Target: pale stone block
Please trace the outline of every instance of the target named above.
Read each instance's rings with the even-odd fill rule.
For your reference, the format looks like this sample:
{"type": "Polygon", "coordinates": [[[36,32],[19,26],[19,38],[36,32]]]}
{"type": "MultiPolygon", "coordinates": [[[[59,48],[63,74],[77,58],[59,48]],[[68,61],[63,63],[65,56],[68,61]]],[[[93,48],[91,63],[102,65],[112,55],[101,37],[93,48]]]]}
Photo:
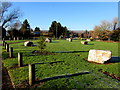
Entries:
{"type": "Polygon", "coordinates": [[[104,62],[110,60],[111,56],[112,56],[112,52],[108,50],[90,50],[89,53],[88,57],[88,61],[92,62],[101,63],[103,64],[104,62]]]}

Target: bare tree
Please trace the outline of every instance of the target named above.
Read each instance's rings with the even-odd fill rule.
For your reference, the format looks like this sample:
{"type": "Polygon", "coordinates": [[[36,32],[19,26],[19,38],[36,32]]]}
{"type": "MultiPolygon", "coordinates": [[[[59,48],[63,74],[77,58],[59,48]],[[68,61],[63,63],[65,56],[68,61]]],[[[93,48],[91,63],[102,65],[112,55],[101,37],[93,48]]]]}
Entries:
{"type": "Polygon", "coordinates": [[[112,30],[112,23],[108,21],[104,20],[102,22],[101,20],[100,29],[103,31],[108,30],[112,30]]]}
{"type": "Polygon", "coordinates": [[[10,13],[9,9],[12,5],[12,3],[10,2],[0,2],[0,25],[3,27],[1,28],[5,27],[4,28],[8,27],[10,23],[12,23],[16,20],[21,16],[20,11],[19,9],[13,9],[10,13]]]}
{"type": "Polygon", "coordinates": [[[114,31],[117,27],[118,21],[118,17],[114,17],[112,21],[113,25],[113,29],[114,31]]]}

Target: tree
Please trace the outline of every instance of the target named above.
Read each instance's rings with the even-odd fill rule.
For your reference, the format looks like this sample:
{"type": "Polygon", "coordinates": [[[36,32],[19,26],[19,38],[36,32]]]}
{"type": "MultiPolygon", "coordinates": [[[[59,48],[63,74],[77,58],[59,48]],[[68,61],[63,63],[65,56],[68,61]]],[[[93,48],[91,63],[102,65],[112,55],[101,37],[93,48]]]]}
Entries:
{"type": "Polygon", "coordinates": [[[103,20],[100,25],[94,27],[94,37],[96,38],[97,37],[102,40],[105,40],[110,39],[112,27],[112,25],[109,21],[103,20]]]}
{"type": "Polygon", "coordinates": [[[12,29],[8,30],[8,34],[10,34],[8,36],[12,37],[16,37],[20,36],[19,32],[20,31],[14,28],[10,28],[12,29]]]}
{"type": "Polygon", "coordinates": [[[67,35],[69,32],[66,26],[64,28],[58,21],[58,23],[55,21],[53,21],[51,25],[51,27],[49,27],[49,32],[52,32],[55,37],[58,38],[62,35],[67,35]]]}
{"type": "Polygon", "coordinates": [[[10,2],[0,2],[0,25],[2,28],[2,37],[5,37],[6,36],[6,32],[5,28],[6,28],[12,23],[15,21],[21,16],[20,11],[19,9],[14,9],[11,11],[9,11],[9,9],[12,5],[12,3],[10,2]]]}
{"type": "Polygon", "coordinates": [[[38,43],[38,47],[40,50],[40,52],[44,52],[42,51],[44,50],[46,46],[44,37],[42,36],[40,36],[39,41],[36,43],[38,43]]]}
{"type": "Polygon", "coordinates": [[[118,18],[116,16],[115,19],[114,17],[112,21],[113,25],[113,30],[116,30],[118,22],[118,18]]]}
{"type": "Polygon", "coordinates": [[[33,31],[40,31],[40,28],[39,27],[35,27],[35,30],[33,31]]]}
{"type": "Polygon", "coordinates": [[[30,35],[30,29],[31,31],[30,26],[28,22],[27,19],[25,19],[20,30],[20,34],[24,37],[29,37],[30,35]]]}
{"type": "Polygon", "coordinates": [[[113,32],[111,36],[111,39],[115,41],[120,41],[120,28],[115,29],[117,30],[113,30],[113,32]]]}
{"type": "Polygon", "coordinates": [[[3,29],[4,26],[4,28],[8,27],[9,24],[13,22],[21,16],[20,11],[19,9],[14,9],[14,10],[10,12],[9,9],[12,5],[12,3],[8,2],[0,2],[0,23],[3,29]]]}

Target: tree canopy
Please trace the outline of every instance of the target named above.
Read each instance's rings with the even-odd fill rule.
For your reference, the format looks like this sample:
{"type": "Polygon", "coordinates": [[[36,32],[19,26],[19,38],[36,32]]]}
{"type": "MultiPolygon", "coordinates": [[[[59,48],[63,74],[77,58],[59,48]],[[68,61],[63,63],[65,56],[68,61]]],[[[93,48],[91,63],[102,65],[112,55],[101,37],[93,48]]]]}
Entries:
{"type": "Polygon", "coordinates": [[[49,28],[49,32],[52,32],[55,37],[58,38],[62,35],[64,36],[68,35],[69,32],[66,26],[64,28],[59,22],[53,21],[50,27],[49,28]]]}
{"type": "Polygon", "coordinates": [[[30,34],[30,26],[26,18],[23,22],[22,26],[20,30],[20,34],[24,37],[28,37],[30,34]]]}

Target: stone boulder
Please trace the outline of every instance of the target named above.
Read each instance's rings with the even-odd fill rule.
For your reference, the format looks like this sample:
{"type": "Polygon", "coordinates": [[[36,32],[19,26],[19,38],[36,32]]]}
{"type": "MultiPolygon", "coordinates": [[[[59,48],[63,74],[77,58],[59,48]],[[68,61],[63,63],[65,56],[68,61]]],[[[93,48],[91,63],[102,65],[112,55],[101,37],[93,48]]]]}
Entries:
{"type": "Polygon", "coordinates": [[[81,41],[81,44],[85,44],[84,45],[89,43],[86,41],[81,41]]]}
{"type": "Polygon", "coordinates": [[[88,57],[88,61],[92,62],[101,63],[102,64],[107,61],[111,59],[112,53],[111,51],[107,50],[90,50],[89,53],[88,57]]]}
{"type": "Polygon", "coordinates": [[[25,43],[24,41],[24,46],[32,46],[33,44],[34,43],[30,41],[26,41],[25,43]]]}
{"type": "Polygon", "coordinates": [[[91,39],[86,39],[86,41],[91,41],[91,39]]]}
{"type": "Polygon", "coordinates": [[[52,41],[52,39],[50,38],[46,38],[45,42],[47,42],[51,43],[52,41]]]}
{"type": "Polygon", "coordinates": [[[69,38],[66,38],[66,40],[69,40],[69,38]]]}
{"type": "Polygon", "coordinates": [[[72,42],[72,38],[69,38],[68,41],[71,42],[72,42]]]}

